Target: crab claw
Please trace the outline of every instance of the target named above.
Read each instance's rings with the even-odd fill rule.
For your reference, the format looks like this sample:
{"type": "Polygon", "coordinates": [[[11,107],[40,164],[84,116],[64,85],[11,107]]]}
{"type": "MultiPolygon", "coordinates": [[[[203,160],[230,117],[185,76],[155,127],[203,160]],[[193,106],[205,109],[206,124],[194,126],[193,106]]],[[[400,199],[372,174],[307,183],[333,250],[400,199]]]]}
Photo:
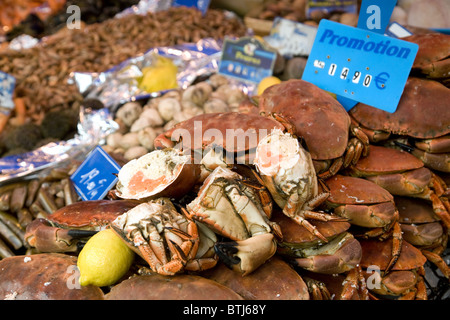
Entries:
{"type": "Polygon", "coordinates": [[[231,269],[242,274],[244,276],[252,272],[275,254],[276,250],[276,243],[273,234],[269,233],[265,233],[241,241],[221,242],[216,243],[215,250],[220,259],[231,269]]]}
{"type": "Polygon", "coordinates": [[[75,252],[79,250],[79,240],[81,239],[90,237],[97,233],[98,231],[59,228],[54,226],[48,221],[44,219],[39,218],[32,221],[27,227],[24,239],[29,246],[34,247],[41,252],[75,252]]]}

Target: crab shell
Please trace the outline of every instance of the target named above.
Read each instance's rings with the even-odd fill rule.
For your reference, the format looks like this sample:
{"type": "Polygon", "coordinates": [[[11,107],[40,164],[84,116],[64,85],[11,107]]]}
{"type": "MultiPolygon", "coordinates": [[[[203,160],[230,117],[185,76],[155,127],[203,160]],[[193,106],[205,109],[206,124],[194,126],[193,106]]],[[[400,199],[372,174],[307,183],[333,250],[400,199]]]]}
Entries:
{"type": "Polygon", "coordinates": [[[260,112],[265,113],[274,113],[280,115],[295,127],[296,131],[296,135],[304,140],[313,160],[326,160],[338,158],[343,155],[347,147],[349,134],[349,129],[351,121],[346,111],[342,105],[328,93],[313,84],[302,80],[292,79],[267,88],[259,98],[259,104],[260,112]]]}
{"type": "MultiPolygon", "coordinates": [[[[380,293],[394,295],[401,295],[414,287],[418,280],[418,276],[415,271],[423,267],[427,259],[421,252],[421,251],[406,241],[402,240],[401,254],[389,273],[382,279],[383,289],[380,293]]],[[[388,265],[391,259],[392,249],[392,241],[380,241],[372,239],[360,241],[362,249],[362,256],[360,264],[363,269],[378,267],[382,272],[388,265]]],[[[365,276],[366,278],[371,275],[368,273],[365,276]]]]}
{"type": "Polygon", "coordinates": [[[361,103],[359,103],[349,111],[350,116],[356,120],[361,125],[366,128],[373,130],[389,132],[394,134],[405,135],[415,138],[426,139],[439,137],[450,133],[450,121],[448,105],[448,101],[450,101],[450,89],[436,81],[417,78],[409,77],[398,105],[396,111],[392,113],[361,103]]]}
{"type": "Polygon", "coordinates": [[[153,275],[145,275],[133,277],[123,281],[113,287],[109,293],[105,295],[105,300],[244,300],[241,296],[229,288],[212,280],[196,275],[188,275],[164,276],[155,274],[153,275]]]}
{"type": "Polygon", "coordinates": [[[230,288],[247,300],[309,300],[309,294],[307,286],[299,274],[287,263],[277,256],[273,256],[272,258],[262,265],[256,270],[247,276],[243,277],[230,269],[225,264],[220,263],[214,268],[202,273],[202,276],[215,281],[230,288]]]}
{"type": "Polygon", "coordinates": [[[141,202],[134,200],[90,200],[86,201],[79,201],[61,208],[47,216],[47,220],[57,224],[59,226],[65,228],[74,228],[92,230],[99,230],[109,224],[119,216],[139,204],[141,202]]]}
{"type": "Polygon", "coordinates": [[[356,164],[351,166],[351,174],[358,177],[366,177],[403,172],[409,170],[418,169],[424,166],[423,162],[406,151],[385,147],[383,146],[371,145],[370,153],[365,157],[360,159],[356,164]]]}
{"type": "Polygon", "coordinates": [[[273,129],[284,129],[284,126],[274,119],[254,114],[247,114],[235,112],[228,112],[224,113],[211,113],[198,115],[175,125],[174,127],[156,137],[154,142],[155,148],[160,149],[176,146],[181,137],[181,147],[184,152],[188,152],[196,150],[201,150],[209,146],[218,146],[230,152],[239,153],[256,148],[259,141],[264,137],[273,129]]]}
{"type": "Polygon", "coordinates": [[[283,234],[283,240],[279,242],[277,252],[291,260],[296,265],[307,270],[320,273],[331,274],[341,273],[350,270],[358,264],[361,256],[361,249],[358,241],[350,233],[346,232],[350,225],[348,222],[341,222],[329,221],[325,222],[319,221],[310,221],[329,241],[327,244],[323,244],[316,236],[311,234],[307,229],[293,221],[285,215],[275,212],[273,219],[280,227],[283,234]]]}
{"type": "Polygon", "coordinates": [[[77,257],[69,255],[54,253],[42,253],[44,254],[26,255],[22,255],[6,258],[0,261],[0,299],[7,300],[104,300],[104,295],[101,289],[95,286],[79,286],[76,275],[77,257]]]}
{"type": "Polygon", "coordinates": [[[163,150],[155,150],[136,159],[131,160],[120,169],[118,176],[118,181],[115,192],[116,196],[123,199],[149,200],[161,197],[180,198],[193,188],[200,178],[200,166],[194,163],[192,158],[188,155],[182,155],[178,150],[168,148],[163,150]],[[148,177],[156,172],[161,172],[160,176],[156,178],[148,177]],[[159,171],[164,170],[164,172],[159,171]]]}
{"type": "Polygon", "coordinates": [[[439,33],[427,33],[425,34],[415,34],[401,39],[403,40],[418,44],[419,48],[412,67],[412,72],[418,72],[429,78],[450,78],[450,35],[439,33]]]}
{"type": "Polygon", "coordinates": [[[339,215],[349,218],[349,223],[364,227],[377,227],[384,226],[393,220],[397,213],[393,200],[393,196],[387,191],[373,182],[361,178],[339,175],[337,175],[325,181],[330,191],[330,195],[326,201],[327,207],[334,208],[334,212],[339,215]],[[367,209],[368,205],[372,208],[367,209]]]}
{"type": "Polygon", "coordinates": [[[432,207],[430,203],[422,199],[407,197],[396,196],[394,199],[399,213],[399,220],[403,234],[403,239],[412,244],[418,246],[425,246],[432,245],[441,240],[444,234],[443,228],[439,218],[435,215],[432,207]]]}

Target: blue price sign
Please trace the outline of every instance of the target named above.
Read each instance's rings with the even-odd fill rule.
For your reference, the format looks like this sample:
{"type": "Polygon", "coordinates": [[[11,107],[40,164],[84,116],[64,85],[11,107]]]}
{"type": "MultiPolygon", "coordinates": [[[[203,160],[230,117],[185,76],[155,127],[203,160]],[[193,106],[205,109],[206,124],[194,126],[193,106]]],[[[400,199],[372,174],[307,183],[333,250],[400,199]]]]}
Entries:
{"type": "Polygon", "coordinates": [[[210,0],[175,0],[172,2],[172,6],[178,6],[195,7],[201,11],[203,15],[204,14],[205,14],[208,9],[210,2],[210,0]]]}
{"type": "Polygon", "coordinates": [[[100,200],[104,198],[110,189],[114,186],[118,179],[117,176],[121,167],[98,145],[88,156],[76,171],[72,174],[71,179],[77,192],[83,200],[100,200]]]}
{"type": "Polygon", "coordinates": [[[229,39],[225,39],[222,50],[222,54],[220,63],[218,73],[228,76],[236,78],[240,80],[258,83],[264,78],[272,75],[274,65],[276,58],[276,51],[267,49],[256,39],[249,37],[245,37],[234,41],[229,39]]]}
{"type": "Polygon", "coordinates": [[[334,93],[348,99],[364,103],[389,112],[395,112],[418,49],[418,45],[398,39],[390,38],[383,35],[345,25],[327,20],[321,20],[316,37],[303,74],[302,79],[312,83],[323,89],[334,93]]]}
{"type": "Polygon", "coordinates": [[[6,108],[6,110],[2,110],[0,111],[8,114],[10,110],[14,108],[13,96],[15,85],[16,80],[15,79],[12,75],[0,71],[0,109],[2,109],[6,108]]]}

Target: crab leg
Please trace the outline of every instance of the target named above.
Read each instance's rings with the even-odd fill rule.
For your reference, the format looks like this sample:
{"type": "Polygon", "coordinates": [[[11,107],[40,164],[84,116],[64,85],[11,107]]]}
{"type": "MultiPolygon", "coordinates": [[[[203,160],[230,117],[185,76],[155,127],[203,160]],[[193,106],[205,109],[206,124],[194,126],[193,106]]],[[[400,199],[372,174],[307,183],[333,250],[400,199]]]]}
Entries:
{"type": "Polygon", "coordinates": [[[340,300],[350,300],[353,295],[359,290],[359,293],[361,300],[368,300],[369,298],[368,291],[366,285],[364,276],[362,274],[361,268],[359,265],[354,268],[348,272],[347,276],[343,284],[344,284],[342,292],[340,296],[340,300]]]}
{"type": "Polygon", "coordinates": [[[450,268],[445,262],[440,255],[437,254],[433,252],[426,250],[422,250],[423,255],[430,261],[437,266],[444,276],[448,279],[450,279],[450,268]]]}
{"type": "Polygon", "coordinates": [[[328,289],[324,283],[307,277],[303,277],[303,278],[306,283],[308,287],[308,289],[312,297],[312,300],[331,300],[331,294],[328,289]]]}

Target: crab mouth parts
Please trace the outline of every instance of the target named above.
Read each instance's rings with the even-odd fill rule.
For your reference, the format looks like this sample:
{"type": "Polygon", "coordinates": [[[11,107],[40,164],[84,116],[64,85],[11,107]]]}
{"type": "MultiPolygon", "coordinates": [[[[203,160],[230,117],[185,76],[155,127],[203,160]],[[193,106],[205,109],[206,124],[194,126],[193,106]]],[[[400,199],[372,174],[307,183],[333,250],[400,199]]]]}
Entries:
{"type": "Polygon", "coordinates": [[[168,185],[172,183],[179,175],[183,167],[189,160],[188,156],[181,155],[178,151],[171,149],[166,149],[162,150],[156,150],[141,157],[130,161],[119,171],[117,189],[121,197],[131,199],[141,199],[155,194],[163,190],[168,185]]]}

